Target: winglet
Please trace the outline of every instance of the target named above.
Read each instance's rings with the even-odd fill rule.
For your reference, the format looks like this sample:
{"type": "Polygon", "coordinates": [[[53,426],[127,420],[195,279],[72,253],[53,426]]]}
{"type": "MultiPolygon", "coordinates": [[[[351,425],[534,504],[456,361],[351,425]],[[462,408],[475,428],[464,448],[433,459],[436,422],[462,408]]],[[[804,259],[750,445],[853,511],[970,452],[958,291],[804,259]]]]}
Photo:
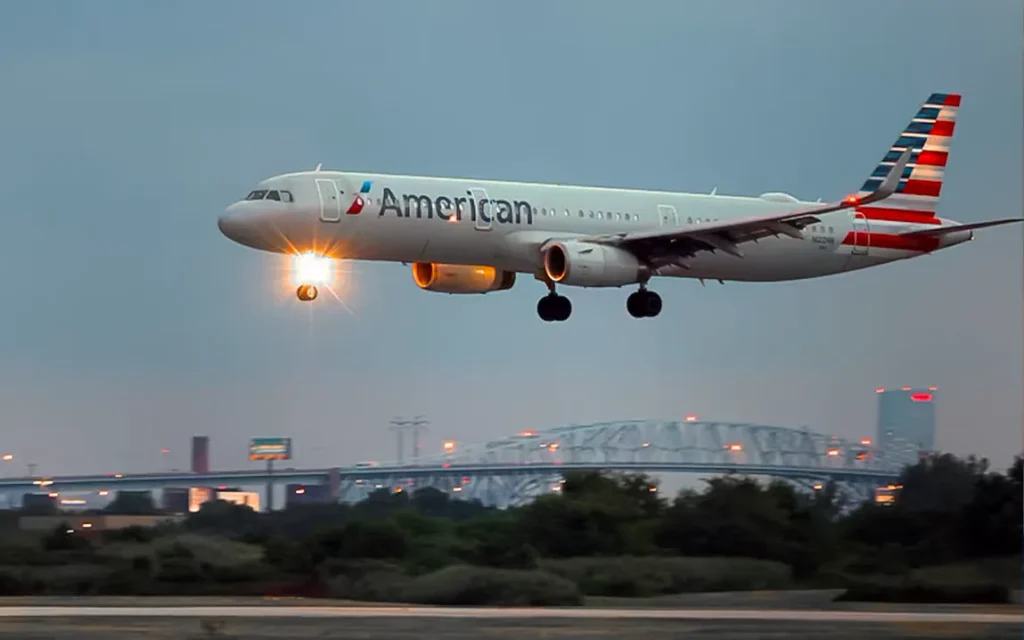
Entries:
{"type": "Polygon", "coordinates": [[[886,199],[897,191],[904,172],[909,162],[914,151],[914,148],[907,148],[902,152],[881,183],[876,190],[860,197],[853,195],[847,197],[847,201],[853,205],[859,205],[871,203],[886,199]]]}

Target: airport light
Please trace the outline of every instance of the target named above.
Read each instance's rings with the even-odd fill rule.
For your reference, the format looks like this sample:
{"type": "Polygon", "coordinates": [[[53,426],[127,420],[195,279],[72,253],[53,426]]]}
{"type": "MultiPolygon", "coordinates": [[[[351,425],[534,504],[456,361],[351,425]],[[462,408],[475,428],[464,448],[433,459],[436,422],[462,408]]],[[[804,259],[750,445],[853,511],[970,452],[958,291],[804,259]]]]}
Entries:
{"type": "Polygon", "coordinates": [[[695,422],[698,420],[698,416],[695,414],[690,414],[685,416],[685,421],[690,422],[695,422]]]}
{"type": "Polygon", "coordinates": [[[862,438],[859,443],[863,446],[871,446],[872,442],[871,438],[862,438]]]}
{"type": "Polygon", "coordinates": [[[443,450],[446,454],[454,452],[456,445],[455,441],[449,440],[443,441],[443,450]]]}
{"type": "Polygon", "coordinates": [[[738,443],[735,443],[727,445],[727,448],[732,452],[741,452],[743,449],[742,445],[738,443]]]}
{"type": "Polygon", "coordinates": [[[830,457],[835,457],[839,456],[840,452],[839,449],[833,448],[827,450],[826,454],[830,457]]]}
{"type": "Polygon", "coordinates": [[[9,462],[14,460],[14,455],[11,453],[7,453],[2,455],[2,461],[9,462]]]}

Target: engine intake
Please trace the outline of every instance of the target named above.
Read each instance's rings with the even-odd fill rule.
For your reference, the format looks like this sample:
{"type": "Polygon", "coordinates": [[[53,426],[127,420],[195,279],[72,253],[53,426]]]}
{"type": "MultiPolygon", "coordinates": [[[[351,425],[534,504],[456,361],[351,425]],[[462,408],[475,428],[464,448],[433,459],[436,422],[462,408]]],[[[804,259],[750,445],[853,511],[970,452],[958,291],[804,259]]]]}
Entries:
{"type": "Polygon", "coordinates": [[[480,294],[492,291],[506,290],[513,287],[516,277],[515,272],[502,271],[490,266],[458,265],[431,263],[413,263],[412,268],[413,279],[417,286],[423,290],[453,294],[480,294]]]}
{"type": "Polygon", "coordinates": [[[635,256],[627,251],[607,245],[577,241],[553,242],[545,248],[543,257],[545,273],[551,281],[571,286],[590,287],[617,287],[646,281],[650,275],[648,267],[640,262],[635,256]]]}

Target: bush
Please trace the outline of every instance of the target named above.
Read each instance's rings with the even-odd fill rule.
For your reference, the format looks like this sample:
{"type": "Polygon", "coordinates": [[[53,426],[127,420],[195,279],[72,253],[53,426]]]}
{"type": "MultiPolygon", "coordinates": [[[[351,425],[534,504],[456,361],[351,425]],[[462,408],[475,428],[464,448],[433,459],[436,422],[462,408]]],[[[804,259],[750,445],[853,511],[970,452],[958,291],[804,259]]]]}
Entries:
{"type": "Polygon", "coordinates": [[[119,529],[108,530],[103,532],[103,540],[106,542],[124,542],[147,543],[152,542],[157,536],[157,532],[151,527],[146,527],[135,525],[119,529]]]}
{"type": "Polygon", "coordinates": [[[835,601],[856,602],[927,603],[946,604],[1006,604],[1011,602],[1010,591],[1006,586],[994,583],[964,583],[960,584],[942,583],[932,583],[913,579],[897,581],[859,581],[851,584],[846,591],[836,596],[835,601]]]}
{"type": "Polygon", "coordinates": [[[565,579],[544,571],[501,569],[465,566],[453,566],[412,580],[401,592],[401,601],[413,604],[441,605],[556,606],[582,605],[582,597],[575,584],[565,579]]]}
{"type": "Polygon", "coordinates": [[[741,591],[789,588],[792,584],[791,568],[779,562],[740,558],[616,557],[612,558],[577,558],[540,561],[541,568],[574,582],[582,593],[589,596],[639,597],[692,592],[741,591]]]}
{"type": "Polygon", "coordinates": [[[0,566],[29,565],[43,564],[45,561],[44,553],[37,544],[19,543],[5,543],[0,549],[0,566]]]}
{"type": "Polygon", "coordinates": [[[263,550],[258,546],[234,541],[223,538],[197,534],[186,534],[178,536],[159,538],[154,545],[160,557],[190,557],[202,562],[217,566],[232,566],[252,564],[263,560],[263,550]]]}
{"type": "Polygon", "coordinates": [[[343,599],[411,604],[442,605],[566,606],[582,604],[582,597],[575,585],[564,579],[546,572],[497,569],[461,565],[449,567],[420,577],[408,577],[396,566],[379,563],[375,566],[360,562],[339,571],[339,566],[332,567],[337,572],[328,578],[330,597],[343,599]]]}

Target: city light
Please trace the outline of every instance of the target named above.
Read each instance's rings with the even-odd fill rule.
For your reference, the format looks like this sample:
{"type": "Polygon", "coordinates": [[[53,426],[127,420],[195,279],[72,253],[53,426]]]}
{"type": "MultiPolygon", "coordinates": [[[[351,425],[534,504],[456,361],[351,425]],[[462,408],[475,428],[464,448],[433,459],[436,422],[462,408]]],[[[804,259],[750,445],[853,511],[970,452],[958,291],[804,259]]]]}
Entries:
{"type": "Polygon", "coordinates": [[[698,416],[695,414],[690,414],[685,416],[685,421],[690,422],[694,422],[698,420],[698,416]]]}
{"type": "Polygon", "coordinates": [[[2,455],[2,460],[8,462],[13,461],[14,459],[14,455],[10,453],[9,453],[2,455]]]}
{"type": "Polygon", "coordinates": [[[862,438],[859,443],[863,446],[871,446],[872,442],[871,438],[862,438]]]}
{"type": "Polygon", "coordinates": [[[840,453],[839,449],[832,448],[827,451],[827,456],[832,457],[836,457],[840,455],[840,453]]]}
{"type": "Polygon", "coordinates": [[[727,445],[727,448],[732,452],[741,452],[743,449],[742,445],[737,443],[735,443],[727,445]]]}
{"type": "Polygon", "coordinates": [[[443,451],[446,453],[452,453],[455,449],[456,445],[455,441],[448,440],[443,442],[443,451]]]}

